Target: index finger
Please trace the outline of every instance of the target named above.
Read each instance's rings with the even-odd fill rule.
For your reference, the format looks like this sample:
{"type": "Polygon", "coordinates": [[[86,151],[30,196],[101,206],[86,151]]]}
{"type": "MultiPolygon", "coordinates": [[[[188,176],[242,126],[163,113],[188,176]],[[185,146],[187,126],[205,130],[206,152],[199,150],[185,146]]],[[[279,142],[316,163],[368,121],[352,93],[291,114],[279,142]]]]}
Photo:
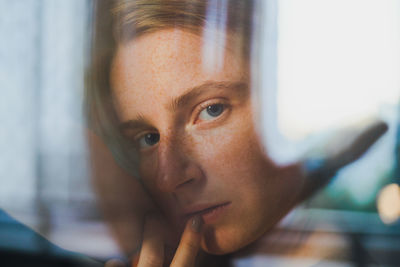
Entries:
{"type": "Polygon", "coordinates": [[[196,257],[198,253],[200,246],[201,236],[201,232],[203,224],[203,219],[199,216],[195,216],[187,222],[186,226],[181,239],[175,255],[171,263],[171,267],[193,267],[195,264],[196,257]]]}

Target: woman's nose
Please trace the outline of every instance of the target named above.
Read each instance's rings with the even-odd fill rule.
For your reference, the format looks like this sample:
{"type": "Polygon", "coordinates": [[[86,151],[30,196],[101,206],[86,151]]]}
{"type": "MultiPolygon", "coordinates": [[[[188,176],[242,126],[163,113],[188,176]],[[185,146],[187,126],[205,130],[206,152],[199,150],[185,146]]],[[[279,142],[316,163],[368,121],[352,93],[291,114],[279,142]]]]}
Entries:
{"type": "Polygon", "coordinates": [[[190,157],[191,144],[183,142],[170,141],[166,142],[161,141],[159,145],[158,154],[158,170],[157,181],[156,183],[159,189],[163,192],[176,192],[181,191],[196,185],[199,181],[203,179],[203,172],[200,166],[196,163],[195,159],[190,157]]]}

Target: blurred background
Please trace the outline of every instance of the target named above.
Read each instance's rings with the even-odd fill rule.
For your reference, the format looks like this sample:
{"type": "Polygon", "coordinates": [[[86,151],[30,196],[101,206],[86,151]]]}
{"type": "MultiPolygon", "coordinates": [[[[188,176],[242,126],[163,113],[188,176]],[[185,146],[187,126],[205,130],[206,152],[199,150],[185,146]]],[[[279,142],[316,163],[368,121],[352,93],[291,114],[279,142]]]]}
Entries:
{"type": "MultiPolygon", "coordinates": [[[[333,182],[313,198],[287,216],[279,227],[287,232],[305,234],[312,237],[299,240],[280,236],[274,242],[284,246],[307,241],[306,249],[288,258],[282,250],[270,251],[252,259],[238,259],[237,266],[264,266],[267,261],[274,266],[313,266],[320,261],[321,254],[327,252],[330,256],[324,259],[332,266],[396,266],[400,265],[400,136],[400,2],[395,0],[268,0],[265,11],[267,38],[263,44],[268,55],[268,86],[276,88],[275,113],[263,119],[276,122],[273,128],[289,145],[278,146],[283,154],[276,157],[290,156],[294,147],[302,147],[315,137],[315,133],[329,135],[336,128],[354,123],[363,118],[375,115],[388,123],[389,131],[361,159],[340,171],[333,182]]],[[[0,0],[0,122],[2,126],[0,133],[0,209],[6,213],[0,215],[0,251],[42,252],[49,248],[35,241],[41,237],[23,232],[6,214],[27,225],[60,247],[100,259],[104,259],[119,255],[117,247],[101,218],[90,183],[89,160],[85,135],[85,122],[83,111],[84,77],[90,45],[93,0],[0,0]]]]}
{"type": "MultiPolygon", "coordinates": [[[[0,134],[0,207],[18,220],[31,227],[64,248],[96,256],[111,255],[116,252],[116,248],[100,220],[89,179],[88,156],[85,134],[86,127],[83,111],[84,77],[90,42],[93,5],[92,1],[78,0],[47,1],[43,0],[20,0],[16,1],[0,0],[0,119],[2,126],[0,134]],[[83,232],[91,238],[78,238],[83,232]]],[[[39,252],[46,249],[38,246],[34,235],[27,239],[25,234],[8,231],[10,225],[6,219],[0,227],[6,233],[5,238],[0,238],[0,246],[6,249],[30,250],[39,252]]]]}

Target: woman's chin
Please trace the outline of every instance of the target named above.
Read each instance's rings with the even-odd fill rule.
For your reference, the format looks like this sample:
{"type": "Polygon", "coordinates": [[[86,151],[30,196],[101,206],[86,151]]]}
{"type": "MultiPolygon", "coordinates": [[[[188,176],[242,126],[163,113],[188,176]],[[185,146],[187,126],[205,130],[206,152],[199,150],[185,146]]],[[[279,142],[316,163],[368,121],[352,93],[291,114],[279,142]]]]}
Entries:
{"type": "Polygon", "coordinates": [[[211,241],[205,240],[207,241],[202,242],[202,246],[201,246],[203,250],[204,251],[209,254],[216,255],[223,255],[232,253],[240,249],[240,247],[238,246],[233,246],[229,244],[223,244],[211,241]]]}
{"type": "Polygon", "coordinates": [[[262,220],[247,221],[243,223],[244,220],[239,222],[216,226],[205,226],[203,237],[201,243],[202,250],[209,254],[216,255],[220,255],[229,254],[240,251],[247,248],[255,242],[274,229],[275,221],[262,220]]]}
{"type": "Polygon", "coordinates": [[[203,237],[201,244],[202,249],[206,252],[213,255],[220,255],[229,254],[239,250],[246,246],[254,240],[254,238],[246,233],[243,233],[235,231],[225,231],[218,229],[213,228],[209,227],[211,228],[206,228],[203,237]]]}

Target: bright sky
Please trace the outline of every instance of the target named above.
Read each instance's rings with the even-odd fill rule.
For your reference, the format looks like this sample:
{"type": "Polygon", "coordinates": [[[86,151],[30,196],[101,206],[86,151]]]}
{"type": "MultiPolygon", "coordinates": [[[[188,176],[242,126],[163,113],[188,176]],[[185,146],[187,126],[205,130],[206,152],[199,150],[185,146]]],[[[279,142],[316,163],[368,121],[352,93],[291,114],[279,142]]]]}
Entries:
{"type": "Polygon", "coordinates": [[[307,134],[356,121],[365,116],[378,113],[380,108],[385,105],[398,103],[400,96],[400,0],[279,0],[278,31],[278,126],[284,135],[292,140],[304,138],[307,134]]]}

